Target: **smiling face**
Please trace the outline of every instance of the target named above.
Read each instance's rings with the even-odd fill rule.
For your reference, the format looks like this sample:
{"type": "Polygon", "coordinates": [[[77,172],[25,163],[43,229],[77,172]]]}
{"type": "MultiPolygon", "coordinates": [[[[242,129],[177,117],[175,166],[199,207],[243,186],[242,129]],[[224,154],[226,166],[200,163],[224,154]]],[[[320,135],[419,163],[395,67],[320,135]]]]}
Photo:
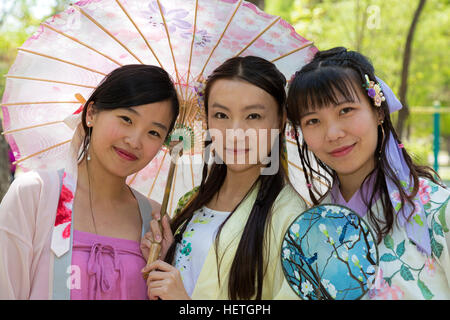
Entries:
{"type": "MultiPolygon", "coordinates": [[[[323,162],[333,169],[339,176],[350,175],[366,176],[375,166],[375,152],[378,141],[378,131],[377,127],[382,119],[381,114],[374,110],[369,101],[362,88],[354,90],[352,99],[347,99],[342,95],[335,93],[338,101],[338,104],[331,104],[307,111],[300,116],[300,124],[305,141],[309,149],[323,162]]],[[[354,88],[359,88],[355,84],[354,88]]]]}
{"type": "Polygon", "coordinates": [[[90,163],[101,166],[112,174],[124,178],[144,168],[154,157],[160,149],[168,133],[168,129],[172,120],[172,109],[169,100],[132,107],[120,108],[109,110],[95,111],[90,105],[87,112],[87,116],[86,120],[91,123],[92,130],[91,143],[89,147],[89,153],[91,157],[90,163]]]}
{"type": "Polygon", "coordinates": [[[244,81],[236,80],[221,79],[214,82],[211,88],[208,100],[208,127],[212,137],[214,148],[219,158],[223,160],[229,169],[235,171],[242,171],[255,166],[261,167],[261,162],[265,159],[272,148],[272,140],[277,141],[277,136],[270,130],[280,130],[282,121],[281,117],[278,113],[279,108],[275,99],[263,89],[244,81]]]}

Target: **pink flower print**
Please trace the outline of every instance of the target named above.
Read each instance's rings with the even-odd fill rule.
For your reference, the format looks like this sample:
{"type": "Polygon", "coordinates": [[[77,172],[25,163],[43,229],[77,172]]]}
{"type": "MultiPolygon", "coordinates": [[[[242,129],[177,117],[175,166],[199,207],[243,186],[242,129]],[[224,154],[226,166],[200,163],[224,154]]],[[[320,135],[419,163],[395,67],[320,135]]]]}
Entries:
{"type": "Polygon", "coordinates": [[[290,130],[289,129],[286,133],[287,136],[293,140],[296,140],[297,133],[295,129],[296,128],[291,127],[290,130]]]}
{"type": "Polygon", "coordinates": [[[401,202],[401,200],[400,193],[397,191],[393,191],[395,192],[392,192],[390,196],[392,200],[396,201],[397,202],[401,202]]]}
{"type": "Polygon", "coordinates": [[[78,114],[82,112],[84,108],[84,105],[82,105],[72,114],[76,115],[74,114],[78,114]]]}
{"type": "Polygon", "coordinates": [[[244,20],[247,25],[253,25],[255,24],[255,20],[248,17],[247,16],[244,20]]]}
{"type": "Polygon", "coordinates": [[[144,12],[144,14],[150,15],[150,22],[153,26],[157,26],[159,24],[163,25],[161,14],[163,15],[169,32],[173,33],[177,31],[177,28],[187,30],[191,29],[192,27],[191,23],[190,23],[181,19],[186,18],[189,14],[188,10],[180,9],[166,10],[165,8],[161,3],[161,9],[160,11],[159,6],[156,1],[152,1],[149,5],[149,12],[144,12]]]}
{"type": "Polygon", "coordinates": [[[250,41],[250,40],[252,37],[252,33],[249,32],[245,27],[243,28],[239,26],[234,26],[233,28],[228,30],[224,37],[224,39],[226,38],[230,40],[245,40],[250,41]]]}
{"type": "Polygon", "coordinates": [[[122,29],[118,31],[113,33],[114,36],[119,37],[120,37],[120,39],[126,43],[128,43],[139,38],[140,38],[139,33],[124,29],[122,29]]]}
{"type": "Polygon", "coordinates": [[[70,236],[71,223],[69,223],[66,227],[63,232],[62,237],[65,239],[69,238],[70,236]]]}
{"type": "Polygon", "coordinates": [[[214,29],[216,26],[216,24],[215,23],[210,21],[206,21],[205,23],[205,27],[210,29],[214,29]]]}
{"type": "Polygon", "coordinates": [[[26,41],[24,45],[28,45],[35,40],[38,40],[44,32],[45,30],[43,25],[40,25],[35,33],[26,41]]]}
{"type": "Polygon", "coordinates": [[[308,49],[307,58],[306,56],[306,61],[304,62],[310,62],[314,57],[318,51],[319,51],[317,47],[312,47],[309,51],[308,49]]]}
{"type": "MultiPolygon", "coordinates": [[[[55,22],[55,21],[61,19],[61,17],[62,19],[61,14],[57,14],[53,15],[49,20],[48,23],[51,24],[55,22]]],[[[73,12],[75,9],[72,8],[73,12]]]]}
{"type": "MultiPolygon", "coordinates": [[[[194,45],[197,47],[203,47],[207,45],[207,44],[211,42],[211,37],[208,33],[207,30],[197,30],[195,34],[194,45]]],[[[185,32],[181,34],[181,37],[185,39],[192,39],[193,31],[188,31],[190,32],[185,32]]]]}
{"type": "MultiPolygon", "coordinates": [[[[297,40],[302,44],[309,42],[310,41],[306,39],[301,36],[297,33],[292,25],[291,25],[286,21],[282,19],[280,19],[279,23],[285,28],[289,30],[290,30],[290,36],[297,40]]],[[[296,46],[299,44],[295,44],[296,46]]]]}
{"type": "Polygon", "coordinates": [[[241,47],[240,48],[240,43],[237,41],[232,41],[225,39],[223,39],[221,43],[221,44],[224,48],[229,49],[232,51],[238,51],[241,47]]]}
{"type": "Polygon", "coordinates": [[[422,204],[426,204],[427,203],[431,200],[430,197],[431,188],[425,181],[425,180],[420,179],[419,182],[419,188],[418,193],[422,204]]]}
{"type": "Polygon", "coordinates": [[[434,258],[428,258],[425,263],[425,269],[428,275],[431,275],[429,276],[433,277],[436,271],[436,267],[434,258]]]}
{"type": "Polygon", "coordinates": [[[271,34],[270,34],[273,39],[277,39],[280,38],[281,34],[280,36],[280,33],[276,32],[271,32],[271,34]]]}
{"type": "Polygon", "coordinates": [[[404,292],[396,285],[390,286],[387,281],[383,278],[383,272],[381,268],[378,271],[373,284],[369,290],[369,298],[375,300],[399,300],[404,296],[404,292]]]}
{"type": "Polygon", "coordinates": [[[82,1],[79,1],[74,4],[78,6],[83,6],[87,5],[91,3],[97,3],[103,0],[86,0],[82,1]]]}
{"type": "Polygon", "coordinates": [[[64,203],[71,202],[73,198],[73,195],[71,191],[63,184],[58,204],[56,217],[55,220],[55,226],[71,221],[71,210],[69,210],[64,203]]]}
{"type": "Polygon", "coordinates": [[[279,22],[283,27],[289,29],[292,33],[292,31],[296,32],[295,31],[291,24],[289,24],[286,20],[282,19],[280,19],[279,22]]]}
{"type": "Polygon", "coordinates": [[[260,16],[265,17],[263,18],[269,19],[273,17],[272,15],[268,14],[265,12],[259,9],[255,4],[246,2],[247,3],[243,3],[243,7],[246,7],[250,9],[255,13],[260,16]]]}
{"type": "Polygon", "coordinates": [[[271,44],[267,42],[260,38],[254,43],[254,47],[264,50],[266,50],[269,52],[274,53],[277,51],[274,49],[274,45],[271,44]]]}
{"type": "Polygon", "coordinates": [[[415,209],[414,210],[414,214],[417,214],[421,212],[422,210],[422,208],[417,201],[418,200],[414,201],[414,205],[415,209]]]}
{"type": "Polygon", "coordinates": [[[166,173],[168,169],[166,163],[169,155],[167,155],[165,159],[165,163],[162,163],[163,156],[159,155],[158,155],[143,169],[139,172],[138,176],[139,176],[140,180],[145,181],[155,178],[159,170],[159,175],[162,175],[166,173]]]}

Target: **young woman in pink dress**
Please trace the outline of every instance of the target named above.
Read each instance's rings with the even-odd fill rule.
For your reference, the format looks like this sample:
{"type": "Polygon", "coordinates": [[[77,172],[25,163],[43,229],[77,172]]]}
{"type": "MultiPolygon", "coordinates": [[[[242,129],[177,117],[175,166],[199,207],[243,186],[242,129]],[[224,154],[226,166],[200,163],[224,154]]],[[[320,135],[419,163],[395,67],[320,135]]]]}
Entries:
{"type": "Polygon", "coordinates": [[[94,91],[84,106],[82,114],[74,114],[67,122],[76,125],[67,164],[64,169],[56,172],[46,171],[30,172],[22,175],[14,181],[0,206],[0,299],[147,299],[147,287],[140,271],[145,265],[145,259],[141,256],[140,239],[148,228],[152,210],[158,210],[159,204],[147,198],[126,184],[126,178],[142,169],[155,157],[174,125],[179,109],[177,94],[169,75],[159,67],[140,65],[128,65],[112,71],[94,91]]]}

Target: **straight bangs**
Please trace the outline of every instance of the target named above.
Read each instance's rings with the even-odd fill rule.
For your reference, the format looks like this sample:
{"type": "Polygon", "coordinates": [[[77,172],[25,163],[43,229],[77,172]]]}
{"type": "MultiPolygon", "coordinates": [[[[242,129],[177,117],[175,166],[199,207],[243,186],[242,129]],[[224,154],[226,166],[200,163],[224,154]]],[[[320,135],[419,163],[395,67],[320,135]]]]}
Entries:
{"type": "Polygon", "coordinates": [[[353,70],[331,67],[322,67],[313,71],[305,72],[300,72],[291,86],[288,99],[288,107],[295,115],[295,119],[300,121],[301,117],[307,113],[322,109],[331,106],[335,106],[342,103],[348,102],[352,103],[359,102],[358,93],[355,84],[361,82],[358,78],[357,74],[353,70]]]}

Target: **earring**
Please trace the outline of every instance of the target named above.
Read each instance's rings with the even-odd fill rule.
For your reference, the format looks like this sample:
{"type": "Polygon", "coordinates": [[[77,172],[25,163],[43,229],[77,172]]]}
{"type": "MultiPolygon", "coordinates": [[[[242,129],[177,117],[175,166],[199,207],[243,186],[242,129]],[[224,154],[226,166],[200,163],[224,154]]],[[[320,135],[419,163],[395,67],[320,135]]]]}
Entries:
{"type": "Polygon", "coordinates": [[[382,151],[385,138],[385,133],[383,125],[384,121],[382,120],[381,119],[380,128],[381,126],[382,135],[382,139],[380,147],[379,153],[381,156],[382,151]]]}
{"type": "Polygon", "coordinates": [[[91,129],[92,131],[91,123],[89,120],[87,123],[89,129],[88,130],[88,144],[86,149],[87,155],[87,161],[90,161],[91,159],[89,152],[90,143],[91,137],[91,129]]]}

